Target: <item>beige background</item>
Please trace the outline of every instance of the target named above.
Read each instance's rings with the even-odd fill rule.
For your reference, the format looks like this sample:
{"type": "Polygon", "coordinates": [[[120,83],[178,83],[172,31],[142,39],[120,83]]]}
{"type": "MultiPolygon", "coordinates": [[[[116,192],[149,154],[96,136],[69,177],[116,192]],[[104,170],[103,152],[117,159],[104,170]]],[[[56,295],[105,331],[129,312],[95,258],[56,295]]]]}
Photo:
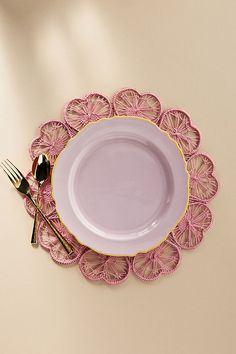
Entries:
{"type": "Polygon", "coordinates": [[[211,205],[215,217],[214,224],[200,247],[195,252],[184,252],[180,269],[171,276],[146,284],[131,276],[125,284],[115,287],[92,283],[84,279],[76,267],[67,269],[54,264],[43,249],[32,249],[29,243],[32,226],[32,221],[25,212],[21,199],[10,185],[4,175],[0,173],[0,213],[1,217],[0,252],[0,353],[5,354],[76,354],[142,354],[235,354],[236,278],[235,193],[236,177],[235,160],[236,112],[235,107],[236,51],[235,20],[236,0],[156,0],[134,1],[128,0],[60,1],[0,0],[0,122],[0,160],[9,157],[25,172],[29,170],[31,163],[27,153],[30,140],[35,136],[37,126],[48,119],[59,118],[64,103],[75,96],[82,96],[91,90],[111,95],[114,91],[124,87],[133,87],[142,91],[148,90],[159,95],[165,107],[181,107],[189,112],[202,133],[202,150],[210,154],[216,163],[216,172],[221,184],[220,192],[211,205]]]}

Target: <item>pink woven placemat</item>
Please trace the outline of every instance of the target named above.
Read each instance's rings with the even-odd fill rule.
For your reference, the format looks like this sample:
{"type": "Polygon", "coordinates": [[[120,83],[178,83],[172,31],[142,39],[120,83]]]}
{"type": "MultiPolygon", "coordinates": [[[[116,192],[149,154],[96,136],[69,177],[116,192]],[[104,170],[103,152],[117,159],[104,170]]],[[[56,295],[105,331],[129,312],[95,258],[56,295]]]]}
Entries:
{"type": "MultiPolygon", "coordinates": [[[[218,182],[214,175],[214,165],[209,156],[198,152],[201,138],[199,131],[192,123],[188,114],[181,109],[169,109],[162,112],[160,100],[153,93],[140,93],[133,89],[123,89],[117,93],[110,99],[98,93],[92,93],[82,98],[76,98],[67,103],[64,110],[62,120],[51,120],[41,125],[38,136],[32,142],[30,148],[30,155],[32,159],[42,152],[47,154],[53,167],[55,160],[70,139],[89,122],[116,115],[138,116],[146,118],[154,122],[162,129],[168,132],[170,136],[178,143],[184,154],[187,163],[187,167],[190,177],[190,202],[184,217],[161,245],[145,254],[138,254],[134,257],[118,257],[102,255],[78,243],[61,223],[55,209],[55,203],[53,199],[50,179],[46,182],[40,190],[39,203],[45,213],[69,242],[73,245],[76,251],[71,257],[67,254],[56,237],[43,221],[40,222],[38,233],[40,245],[49,252],[52,259],[57,263],[67,265],[71,264],[78,265],[83,275],[90,280],[103,281],[109,284],[118,284],[126,280],[131,272],[140,279],[147,281],[151,281],[176,270],[180,262],[182,250],[188,250],[193,249],[201,243],[207,230],[210,226],[212,221],[212,214],[208,204],[218,191],[218,182]]],[[[27,176],[30,183],[33,196],[36,200],[38,186],[30,171],[27,176]]],[[[35,210],[31,203],[25,198],[26,209],[33,218],[35,210]]]]}

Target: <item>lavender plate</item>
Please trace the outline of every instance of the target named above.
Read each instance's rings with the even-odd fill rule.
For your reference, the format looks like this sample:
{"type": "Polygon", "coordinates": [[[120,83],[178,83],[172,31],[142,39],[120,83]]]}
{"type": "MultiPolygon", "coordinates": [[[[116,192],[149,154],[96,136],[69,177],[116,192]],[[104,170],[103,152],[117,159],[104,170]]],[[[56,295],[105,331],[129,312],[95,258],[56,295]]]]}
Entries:
{"type": "Polygon", "coordinates": [[[140,252],[145,252],[157,246],[165,240],[171,230],[183,216],[187,207],[189,196],[189,178],[186,168],[186,162],[178,145],[163,131],[146,119],[135,117],[112,117],[89,124],[70,141],[58,157],[53,169],[52,184],[57,211],[62,221],[79,242],[103,254],[132,256],[140,252]]]}

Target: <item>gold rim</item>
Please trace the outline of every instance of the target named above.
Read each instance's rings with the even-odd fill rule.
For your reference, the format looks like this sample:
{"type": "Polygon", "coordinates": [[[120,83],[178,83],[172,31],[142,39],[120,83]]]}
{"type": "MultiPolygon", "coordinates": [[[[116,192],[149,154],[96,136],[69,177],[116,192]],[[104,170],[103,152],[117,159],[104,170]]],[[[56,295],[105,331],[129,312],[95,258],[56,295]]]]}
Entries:
{"type": "Polygon", "coordinates": [[[184,211],[180,217],[164,238],[159,242],[150,248],[143,250],[138,251],[133,254],[112,254],[104,253],[93,248],[83,243],[79,239],[77,235],[77,237],[73,234],[68,226],[64,223],[60,214],[57,209],[54,192],[53,186],[54,174],[54,169],[59,159],[60,153],[54,162],[51,177],[51,182],[52,196],[55,202],[55,207],[58,217],[60,221],[68,231],[77,241],[80,244],[89,248],[97,253],[109,256],[120,257],[133,257],[139,253],[146,253],[156,248],[162,244],[168,237],[170,233],[174,230],[177,225],[183,218],[188,208],[190,195],[190,177],[187,168],[187,163],[184,154],[182,150],[175,140],[171,138],[167,131],[165,131],[162,129],[155,123],[148,119],[142,117],[132,116],[114,116],[109,118],[102,118],[94,122],[90,122],[79,131],[74,137],[70,138],[65,146],[62,151],[76,138],[77,138],[80,133],[89,126],[97,124],[101,121],[105,121],[110,120],[114,118],[118,118],[122,119],[129,118],[146,121],[154,126],[167,136],[176,146],[182,157],[184,161],[186,174],[187,174],[187,189],[188,193],[186,205],[184,211]]]}

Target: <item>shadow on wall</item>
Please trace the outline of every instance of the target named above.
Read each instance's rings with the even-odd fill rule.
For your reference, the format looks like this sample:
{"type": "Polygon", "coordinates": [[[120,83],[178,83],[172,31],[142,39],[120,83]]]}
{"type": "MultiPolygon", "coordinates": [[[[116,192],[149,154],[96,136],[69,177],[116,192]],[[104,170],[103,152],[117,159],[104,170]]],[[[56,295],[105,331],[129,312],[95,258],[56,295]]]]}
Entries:
{"type": "Polygon", "coordinates": [[[107,27],[105,19],[100,12],[96,2],[82,1],[66,1],[44,0],[36,3],[29,0],[17,1],[6,0],[0,2],[1,41],[0,56],[4,56],[4,70],[13,86],[15,94],[20,96],[20,106],[25,115],[32,119],[32,113],[39,119],[43,117],[43,119],[59,117],[60,111],[65,102],[73,97],[84,94],[90,90],[98,90],[102,81],[103,85],[100,90],[110,86],[122,71],[120,67],[120,61],[113,42],[111,33],[107,27]],[[55,107],[60,107],[56,112],[55,107]],[[104,84],[104,77],[107,83],[104,84]]]}

